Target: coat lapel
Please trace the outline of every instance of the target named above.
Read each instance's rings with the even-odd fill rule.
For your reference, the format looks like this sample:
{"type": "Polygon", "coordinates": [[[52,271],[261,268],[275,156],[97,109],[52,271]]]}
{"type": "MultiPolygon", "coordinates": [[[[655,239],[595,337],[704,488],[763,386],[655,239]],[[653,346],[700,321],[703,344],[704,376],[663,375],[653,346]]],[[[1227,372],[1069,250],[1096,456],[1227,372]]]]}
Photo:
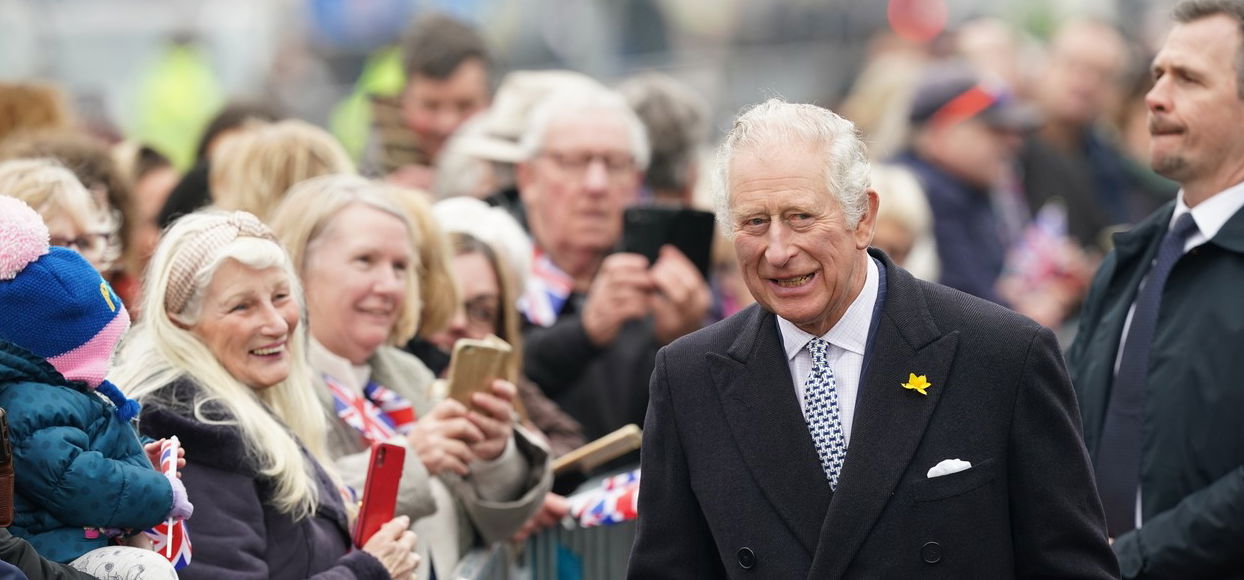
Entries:
{"type": "MultiPolygon", "coordinates": [[[[1104,420],[1114,373],[1114,357],[1118,352],[1127,315],[1160,245],[1160,240],[1173,212],[1175,202],[1171,202],[1128,231],[1113,235],[1114,250],[1113,263],[1108,260],[1096,277],[1108,276],[1101,281],[1101,298],[1093,301],[1098,310],[1084,313],[1076,342],[1090,341],[1092,350],[1111,353],[1111,358],[1082,366],[1085,376],[1074,378],[1086,384],[1102,385],[1106,388],[1077,390],[1083,423],[1085,443],[1091,455],[1095,455],[1099,436],[1104,420]]],[[[1072,360],[1077,360],[1073,351],[1072,360]]]]}
{"type": "Polygon", "coordinates": [[[824,516],[809,578],[838,578],[842,576],[872,528],[906,470],[943,392],[953,386],[946,383],[957,350],[958,332],[942,335],[934,324],[922,292],[913,278],[884,259],[888,288],[871,349],[867,371],[860,384],[850,443],[837,490],[824,516]],[[926,396],[901,387],[911,373],[926,376],[931,385],[926,396]]]}
{"type": "Polygon", "coordinates": [[[811,555],[832,495],[794,392],[792,378],[773,314],[753,305],[743,331],[725,353],[706,353],[729,428],[750,472],[768,500],[811,555]]]}

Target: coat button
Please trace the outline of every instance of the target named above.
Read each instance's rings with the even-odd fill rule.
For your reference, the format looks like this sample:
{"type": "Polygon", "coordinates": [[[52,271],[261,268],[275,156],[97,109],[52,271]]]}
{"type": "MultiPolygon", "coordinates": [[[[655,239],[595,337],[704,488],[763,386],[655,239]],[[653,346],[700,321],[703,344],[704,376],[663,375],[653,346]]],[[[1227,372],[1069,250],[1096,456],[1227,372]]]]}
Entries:
{"type": "Polygon", "coordinates": [[[921,547],[921,557],[924,562],[930,564],[935,564],[941,561],[942,555],[942,547],[936,542],[928,542],[921,547]]]}
{"type": "Polygon", "coordinates": [[[742,569],[751,569],[756,563],[756,557],[752,549],[748,547],[741,547],[736,554],[737,562],[742,569]]]}

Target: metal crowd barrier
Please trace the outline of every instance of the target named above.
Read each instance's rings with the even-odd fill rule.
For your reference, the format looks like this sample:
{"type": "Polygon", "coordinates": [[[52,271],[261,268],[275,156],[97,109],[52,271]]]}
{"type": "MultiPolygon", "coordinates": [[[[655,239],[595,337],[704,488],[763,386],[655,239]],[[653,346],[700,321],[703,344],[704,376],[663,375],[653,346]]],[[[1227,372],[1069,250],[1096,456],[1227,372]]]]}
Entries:
{"type": "Polygon", "coordinates": [[[480,548],[471,551],[463,557],[454,571],[454,577],[450,580],[510,580],[516,577],[517,570],[512,566],[508,551],[504,545],[494,545],[488,548],[480,548]]]}
{"type": "Polygon", "coordinates": [[[474,550],[467,554],[459,564],[452,580],[623,580],[636,528],[634,520],[614,525],[586,528],[553,527],[529,539],[519,554],[512,554],[509,547],[500,545],[474,550]]]}
{"type": "MultiPolygon", "coordinates": [[[[632,520],[616,524],[584,528],[576,524],[552,527],[530,538],[522,547],[499,545],[474,550],[465,556],[455,571],[454,580],[623,580],[636,531],[636,521],[632,520]]],[[[600,486],[604,476],[592,478],[581,486],[578,490],[589,490],[600,486]]]]}
{"type": "Polygon", "coordinates": [[[547,530],[529,540],[526,547],[525,557],[531,580],[622,580],[625,576],[628,560],[636,530],[636,522],[634,520],[613,525],[588,528],[567,529],[558,526],[547,530]]]}

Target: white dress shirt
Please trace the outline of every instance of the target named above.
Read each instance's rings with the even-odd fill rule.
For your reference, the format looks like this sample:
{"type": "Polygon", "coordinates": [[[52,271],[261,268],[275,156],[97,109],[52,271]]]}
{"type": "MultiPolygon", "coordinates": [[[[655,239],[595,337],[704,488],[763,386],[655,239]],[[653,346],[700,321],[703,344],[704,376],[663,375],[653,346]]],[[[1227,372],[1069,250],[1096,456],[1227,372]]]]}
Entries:
{"type": "MultiPolygon", "coordinates": [[[[842,317],[830,330],[820,337],[830,344],[827,356],[835,379],[840,417],[846,443],[849,447],[853,421],[853,414],[863,367],[865,350],[879,287],[879,272],[875,261],[868,256],[865,283],[860,293],[854,300],[842,317]]],[[[812,369],[812,357],[806,346],[815,336],[797,328],[795,324],[778,316],[777,321],[799,404],[806,418],[805,385],[812,369]]]]}

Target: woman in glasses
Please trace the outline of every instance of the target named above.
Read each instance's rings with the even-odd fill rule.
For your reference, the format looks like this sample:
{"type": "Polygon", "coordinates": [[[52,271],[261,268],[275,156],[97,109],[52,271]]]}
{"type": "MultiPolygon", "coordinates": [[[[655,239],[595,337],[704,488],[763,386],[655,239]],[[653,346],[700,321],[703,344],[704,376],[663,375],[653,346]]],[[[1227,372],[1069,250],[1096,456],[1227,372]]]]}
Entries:
{"type": "Polygon", "coordinates": [[[94,207],[90,193],[74,175],[57,161],[46,159],[20,159],[0,162],[0,195],[7,195],[23,200],[38,212],[48,227],[51,245],[65,247],[78,252],[102,273],[109,267],[108,251],[111,234],[108,230],[106,221],[94,207]]]}

